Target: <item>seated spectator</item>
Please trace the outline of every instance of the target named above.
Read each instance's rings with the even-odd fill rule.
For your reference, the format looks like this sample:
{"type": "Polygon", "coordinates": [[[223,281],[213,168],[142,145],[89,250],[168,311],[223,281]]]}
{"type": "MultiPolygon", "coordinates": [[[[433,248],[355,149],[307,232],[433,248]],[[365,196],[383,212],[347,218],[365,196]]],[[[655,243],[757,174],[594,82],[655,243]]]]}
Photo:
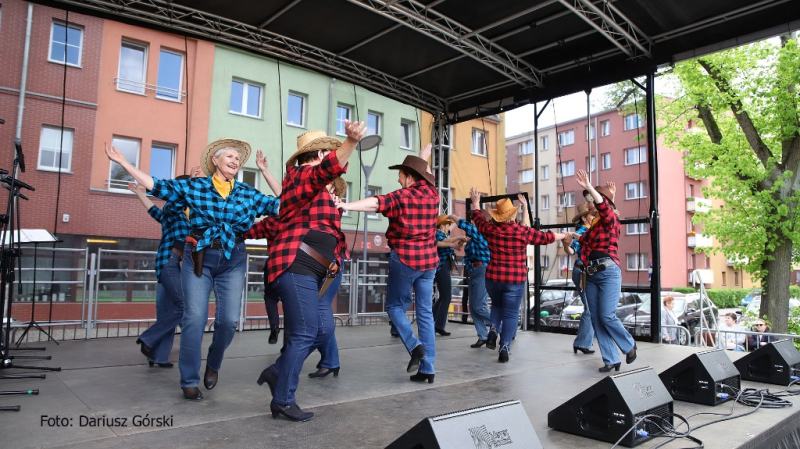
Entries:
{"type": "Polygon", "coordinates": [[[772,332],[765,320],[758,318],[753,325],[752,331],[761,333],[761,335],[748,335],[748,349],[752,351],[757,349],[762,346],[765,346],[769,343],[776,341],[774,337],[766,335],[772,332]]]}
{"type": "Polygon", "coordinates": [[[745,334],[741,333],[746,330],[737,321],[737,317],[735,313],[729,313],[725,315],[725,321],[720,327],[720,334],[719,347],[734,351],[745,351],[744,347],[745,339],[745,334]]]}

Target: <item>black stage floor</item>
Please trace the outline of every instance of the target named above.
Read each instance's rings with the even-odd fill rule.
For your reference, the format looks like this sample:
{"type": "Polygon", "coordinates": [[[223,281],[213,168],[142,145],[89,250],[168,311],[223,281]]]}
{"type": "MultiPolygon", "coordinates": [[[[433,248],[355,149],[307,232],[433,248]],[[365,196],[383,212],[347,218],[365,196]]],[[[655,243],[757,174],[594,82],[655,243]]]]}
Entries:
{"type": "MultiPolygon", "coordinates": [[[[46,380],[0,380],[0,390],[39,389],[39,396],[0,396],[0,405],[21,404],[21,412],[0,412],[0,448],[46,447],[51,448],[208,448],[231,447],[309,448],[383,448],[426,417],[519,398],[544,448],[610,448],[611,444],[548,429],[546,413],[607,376],[596,371],[603,363],[598,355],[574,355],[571,349],[573,336],[519,331],[508,364],[498,364],[496,351],[468,347],[476,340],[473,326],[449,323],[450,337],[438,337],[435,384],[411,383],[405,371],[409,357],[398,339],[389,337],[388,326],[380,325],[336,328],[342,368],[338,378],[308,379],[319,357],[313,354],[305,364],[297,395],[300,406],[317,414],[311,422],[293,423],[283,419],[273,420],[269,411],[270,392],[266,385],[258,387],[255,382],[261,370],[277,356],[280,345],[267,345],[268,331],[239,332],[227,352],[216,389],[203,392],[205,398],[198,403],[182,399],[178,369],[149,368],[133,338],[110,338],[47,344],[47,352],[29,353],[52,355],[51,361],[24,363],[63,368],[61,372],[47,373],[46,380]],[[131,421],[136,416],[171,417],[167,427],[134,427],[131,421]],[[124,427],[80,426],[88,418],[127,419],[124,427]],[[56,426],[55,416],[67,427],[56,426]]],[[[754,442],[781,428],[800,428],[800,396],[789,398],[795,406],[781,409],[763,409],[745,417],[708,426],[692,433],[710,448],[757,447],[754,442]]],[[[700,349],[639,342],[639,357],[633,365],[623,365],[623,371],[649,366],[659,373],[700,349]]],[[[675,412],[686,416],[701,412],[729,413],[733,402],[710,407],[675,401],[675,412]]],[[[720,417],[715,416],[699,416],[691,420],[694,426],[720,417]]],[[[667,448],[694,446],[688,441],[670,443],[667,448]]],[[[657,439],[637,446],[647,448],[664,441],[657,439]]],[[[743,382],[743,387],[765,387],[769,385],[743,382]]],[[[177,339],[171,359],[177,363],[177,339]]],[[[13,374],[21,370],[5,369],[0,374],[13,374]]],[[[735,414],[751,410],[737,405],[735,414]]],[[[204,348],[210,343],[210,335],[205,335],[204,348]]],[[[728,352],[733,359],[743,354],[728,352]]],[[[769,386],[775,392],[783,387],[769,386]]]]}

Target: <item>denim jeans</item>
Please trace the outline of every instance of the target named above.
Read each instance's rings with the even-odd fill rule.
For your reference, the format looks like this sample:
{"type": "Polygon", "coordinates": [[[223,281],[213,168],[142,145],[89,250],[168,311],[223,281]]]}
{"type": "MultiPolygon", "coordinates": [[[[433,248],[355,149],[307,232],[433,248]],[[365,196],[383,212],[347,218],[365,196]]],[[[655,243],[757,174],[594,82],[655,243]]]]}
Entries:
{"type": "Polygon", "coordinates": [[[581,284],[582,266],[576,263],[573,268],[572,278],[575,285],[579,290],[579,293],[584,306],[584,310],[580,319],[577,335],[572,345],[579,348],[591,349],[594,338],[594,331],[591,319],[591,312],[587,305],[585,292],[580,289],[581,284]]]}
{"type": "Polygon", "coordinates": [[[290,334],[286,349],[269,368],[278,378],[273,401],[276,405],[285,406],[296,404],[295,393],[298,386],[300,371],[304,362],[311,352],[329,340],[334,331],[330,302],[322,300],[317,296],[325,278],[319,279],[313,276],[298,274],[285,271],[271,284],[283,302],[285,326],[289,330],[290,334]]]}
{"type": "Polygon", "coordinates": [[[619,301],[621,289],[621,270],[616,264],[591,276],[587,276],[586,289],[585,293],[592,318],[592,322],[603,360],[607,366],[621,362],[617,347],[624,353],[630,352],[634,346],[634,340],[624,327],[615,312],[619,301]]]}
{"type": "MultiPolygon", "coordinates": [[[[265,283],[264,298],[266,314],[267,314],[270,330],[275,330],[280,328],[280,317],[278,307],[278,303],[279,299],[276,292],[272,288],[271,286],[265,283]]],[[[267,278],[267,274],[265,273],[264,277],[267,278]]]]}
{"type": "MultiPolygon", "coordinates": [[[[321,308],[327,307],[327,309],[330,313],[334,327],[334,331],[330,332],[330,337],[319,346],[319,351],[321,355],[320,367],[330,369],[341,367],[340,366],[337,341],[335,336],[335,321],[332,316],[332,302],[336,297],[342,281],[342,273],[340,269],[323,296],[319,299],[321,308]]],[[[321,309],[320,313],[324,313],[321,309]]]]}
{"type": "Polygon", "coordinates": [[[200,381],[201,350],[203,334],[208,318],[209,297],[213,289],[216,298],[214,328],[212,342],[208,350],[206,366],[216,371],[220,370],[225,350],[233,339],[240,315],[241,301],[245,284],[247,254],[244,242],[236,245],[231,254],[230,259],[226,259],[222,250],[206,248],[205,251],[201,277],[194,275],[194,264],[191,257],[193,246],[190,242],[185,245],[181,275],[184,291],[184,315],[181,326],[180,357],[181,387],[196,387],[200,381]]]}
{"type": "Polygon", "coordinates": [[[486,289],[486,264],[475,267],[469,266],[467,268],[469,276],[468,294],[469,300],[469,311],[474,323],[479,340],[486,340],[488,336],[488,331],[491,326],[491,321],[488,303],[488,295],[486,289]]]}
{"type": "Polygon", "coordinates": [[[498,348],[501,349],[505,346],[510,355],[510,346],[511,342],[516,335],[519,321],[519,310],[525,286],[525,284],[503,284],[487,279],[485,283],[488,294],[492,301],[491,313],[490,314],[492,327],[499,331],[500,336],[498,348]]]}
{"type": "Polygon", "coordinates": [[[436,302],[433,306],[433,310],[435,329],[444,330],[446,325],[449,311],[449,307],[452,299],[452,280],[450,272],[451,264],[448,260],[435,274],[435,283],[439,294],[436,302]]]}
{"type": "Polygon", "coordinates": [[[152,348],[154,357],[153,361],[157,363],[168,363],[169,355],[173,346],[176,326],[180,324],[184,313],[183,287],[181,282],[180,257],[176,253],[171,251],[167,263],[162,269],[158,279],[156,294],[156,323],[140,335],[140,339],[149,347],[152,348]]]}
{"type": "Polygon", "coordinates": [[[391,251],[389,264],[386,307],[389,317],[396,328],[409,354],[417,345],[422,344],[425,350],[425,358],[420,362],[419,373],[430,374],[435,374],[434,366],[436,351],[435,347],[434,324],[432,309],[432,294],[435,269],[424,271],[415,270],[400,261],[399,257],[395,251],[391,251]],[[412,326],[404,312],[410,307],[412,287],[414,292],[416,317],[419,339],[414,335],[412,326]]]}

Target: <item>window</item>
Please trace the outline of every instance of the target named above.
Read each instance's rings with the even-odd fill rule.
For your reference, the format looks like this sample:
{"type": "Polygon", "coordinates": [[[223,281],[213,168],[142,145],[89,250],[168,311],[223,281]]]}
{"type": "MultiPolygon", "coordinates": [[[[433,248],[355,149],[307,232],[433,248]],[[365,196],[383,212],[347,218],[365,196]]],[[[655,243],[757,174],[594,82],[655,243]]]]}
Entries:
{"type": "Polygon", "coordinates": [[[349,106],[341,105],[337,105],[336,128],[336,134],[340,135],[345,136],[346,134],[345,120],[351,120],[351,109],[349,106]]]}
{"type": "Polygon", "coordinates": [[[543,255],[541,260],[541,264],[542,268],[549,268],[550,263],[550,259],[548,255],[543,255]]]}
{"type": "Polygon", "coordinates": [[[560,164],[560,172],[562,176],[562,177],[569,176],[573,176],[575,173],[574,164],[575,166],[574,161],[569,161],[560,164]]]}
{"type": "Polygon", "coordinates": [[[150,175],[159,179],[172,179],[174,176],[174,161],[175,147],[173,146],[154,143],[151,148],[150,163],[150,175]]]}
{"type": "MultiPolygon", "coordinates": [[[[112,138],[112,144],[125,158],[132,165],[137,168],[139,167],[139,155],[141,143],[139,140],[117,137],[112,138]]],[[[110,191],[117,191],[130,192],[127,188],[127,183],[135,181],[133,177],[119,165],[112,161],[110,164],[110,171],[108,185],[110,191]]]]}
{"type": "Polygon", "coordinates": [[[413,123],[406,121],[401,121],[401,125],[400,148],[410,150],[412,149],[412,129],[413,123]]]}
{"type": "Polygon", "coordinates": [[[549,178],[549,165],[546,165],[541,167],[541,179],[544,180],[548,180],[549,178]]]}
{"type": "Polygon", "coordinates": [[[549,150],[549,136],[542,136],[541,139],[541,147],[540,149],[541,151],[545,151],[549,150]]]}
{"type": "Polygon", "coordinates": [[[143,45],[123,41],[121,45],[117,89],[122,91],[144,95],[145,91],[146,75],[147,47],[143,45]]]}
{"type": "Polygon", "coordinates": [[[524,142],[520,143],[519,148],[519,154],[521,155],[525,155],[532,154],[533,152],[533,140],[529,140],[524,142]]]}
{"type": "Polygon", "coordinates": [[[640,146],[640,147],[628,149],[625,150],[625,165],[631,165],[645,163],[647,160],[647,150],[646,146],[640,146]]]}
{"type": "MultiPolygon", "coordinates": [[[[368,186],[367,197],[372,197],[377,196],[381,194],[381,187],[375,186],[368,186]]],[[[367,214],[366,217],[370,219],[378,219],[382,216],[376,213],[370,213],[372,214],[367,214]]]]}
{"type": "Polygon", "coordinates": [[[596,132],[595,127],[593,124],[585,127],[586,133],[586,140],[595,139],[596,137],[596,132]]]}
{"type": "Polygon", "coordinates": [[[231,83],[230,108],[229,112],[236,114],[257,118],[261,118],[261,94],[262,90],[261,86],[245,81],[233,79],[231,83]]]}
{"type": "Polygon", "coordinates": [[[533,169],[526,169],[528,170],[523,170],[519,172],[519,184],[533,183],[534,179],[534,173],[533,169]]]}
{"type": "Polygon", "coordinates": [[[648,228],[647,223],[633,223],[626,225],[626,233],[629,235],[648,234],[648,228]]]}
{"type": "Polygon", "coordinates": [[[604,121],[600,122],[601,132],[601,136],[606,136],[610,135],[610,123],[609,119],[604,121]]]}
{"type": "Polygon", "coordinates": [[[367,131],[366,135],[381,135],[382,129],[382,116],[378,113],[372,112],[368,112],[367,119],[367,131]]]}
{"type": "Polygon", "coordinates": [[[569,270],[570,264],[570,256],[568,255],[562,255],[560,256],[559,257],[559,270],[561,271],[565,271],[569,270]]]}
{"type": "Polygon", "coordinates": [[[605,153],[601,155],[602,164],[602,168],[603,170],[607,170],[611,168],[611,153],[605,153]]]}
{"type": "Polygon", "coordinates": [[[181,90],[182,86],[183,56],[184,55],[162,49],[159,56],[158,78],[156,92],[156,98],[178,101],[182,101],[182,94],[181,90]]]}
{"type": "Polygon", "coordinates": [[[595,156],[591,156],[591,158],[586,158],[585,161],[585,165],[590,168],[589,171],[592,172],[596,171],[596,158],[595,156]]]}
{"type": "Polygon", "coordinates": [[[261,174],[259,170],[250,169],[246,168],[242,168],[237,175],[237,181],[245,183],[251,186],[257,190],[259,190],[259,182],[261,178],[261,174]]]}
{"type": "Polygon", "coordinates": [[[694,198],[694,185],[690,184],[689,187],[689,196],[690,198],[694,198]]]}
{"type": "Polygon", "coordinates": [[[575,207],[575,194],[576,193],[572,192],[565,193],[559,194],[559,207],[575,207]]]}
{"type": "Polygon", "coordinates": [[[689,269],[694,269],[696,266],[696,254],[691,254],[689,264],[689,269]]]}
{"type": "Polygon", "coordinates": [[[734,273],[734,286],[739,286],[739,273],[740,272],[736,271],[734,273]]]}
{"type": "Polygon", "coordinates": [[[473,129],[472,136],[472,149],[471,153],[475,155],[486,156],[486,138],[485,133],[481,130],[473,129]]]}
{"type": "Polygon", "coordinates": [[[73,145],[74,130],[65,127],[62,138],[61,127],[43,126],[40,139],[39,150],[38,169],[45,170],[56,170],[71,171],[71,157],[73,145]]]}
{"type": "Polygon", "coordinates": [[[726,286],[727,285],[726,272],[722,272],[722,286],[726,286]]]}
{"type": "Polygon", "coordinates": [[[646,193],[645,182],[636,182],[632,183],[625,183],[626,193],[626,199],[629,200],[633,199],[646,198],[646,193]]]}
{"type": "Polygon", "coordinates": [[[647,253],[626,253],[627,265],[627,271],[648,271],[648,260],[647,253]]]}
{"type": "Polygon", "coordinates": [[[624,127],[625,130],[630,130],[642,127],[644,126],[644,120],[642,116],[634,114],[630,114],[625,116],[625,120],[624,127]]]}
{"type": "Polygon", "coordinates": [[[48,61],[79,67],[81,63],[83,33],[83,29],[71,24],[67,25],[63,23],[53,22],[51,29],[50,49],[48,61]]]}
{"type": "Polygon", "coordinates": [[[290,92],[288,95],[287,104],[287,125],[301,127],[305,127],[306,105],[306,97],[302,94],[290,92]]]}
{"type": "MultiPolygon", "coordinates": [[[[345,203],[350,202],[351,196],[352,187],[352,183],[347,181],[346,186],[346,190],[344,198],[342,198],[345,203]]],[[[349,216],[350,212],[346,210],[342,212],[342,216],[349,216]]]]}
{"type": "Polygon", "coordinates": [[[541,209],[544,210],[549,210],[550,206],[549,195],[542,195],[541,198],[541,209]]]}
{"type": "Polygon", "coordinates": [[[562,132],[558,134],[559,146],[565,146],[574,144],[574,130],[570,130],[568,131],[562,132]]]}

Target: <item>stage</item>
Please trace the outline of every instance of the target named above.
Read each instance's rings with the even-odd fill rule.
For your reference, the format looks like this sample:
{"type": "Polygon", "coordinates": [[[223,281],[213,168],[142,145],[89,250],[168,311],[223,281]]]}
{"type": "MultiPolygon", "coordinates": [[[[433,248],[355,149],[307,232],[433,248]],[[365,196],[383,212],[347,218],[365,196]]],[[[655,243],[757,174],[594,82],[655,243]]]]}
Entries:
{"type": "MultiPolygon", "coordinates": [[[[496,351],[468,347],[476,340],[474,326],[448,323],[449,337],[437,337],[436,375],[434,384],[411,383],[405,370],[409,357],[398,339],[390,337],[388,325],[337,327],[341,366],[339,378],[308,379],[320,357],[313,353],[304,366],[297,394],[298,405],[317,414],[311,422],[293,423],[283,418],[273,420],[269,411],[270,392],[266,385],[259,387],[255,382],[261,370],[277,356],[281,345],[267,345],[268,331],[239,332],[228,349],[216,389],[209,391],[201,387],[205,398],[199,402],[186,401],[179,386],[178,338],[170,359],[177,364],[173,369],[149,368],[133,338],[108,338],[47,344],[47,352],[15,352],[11,355],[50,354],[53,360],[23,363],[63,368],[61,372],[46,373],[46,380],[0,380],[0,390],[40,389],[39,396],[0,396],[0,405],[21,404],[21,412],[0,412],[0,447],[99,448],[189,447],[194,448],[247,447],[292,448],[383,448],[426,417],[519,398],[544,448],[609,448],[612,444],[555,431],[547,427],[547,413],[606,376],[596,370],[602,363],[598,353],[592,355],[572,354],[572,336],[519,331],[508,364],[498,364],[496,351]]],[[[788,398],[794,407],[759,410],[749,416],[708,426],[691,433],[705,443],[705,448],[766,447],[765,440],[800,428],[800,395],[788,398]]],[[[659,373],[700,349],[638,342],[639,356],[634,364],[621,366],[623,371],[649,366],[659,373]]],[[[715,408],[676,401],[674,412],[686,416],[701,412],[727,413],[731,410],[732,400],[715,408]]],[[[780,390],[785,387],[743,381],[742,386],[780,390]]],[[[720,416],[698,416],[689,421],[695,426],[720,416]]],[[[664,447],[671,448],[694,446],[690,441],[678,440],[664,447]]],[[[651,448],[665,439],[654,439],[636,447],[651,448]]],[[[753,409],[737,404],[736,415],[753,409]]],[[[21,373],[19,369],[6,369],[1,374],[21,373]]],[[[208,333],[204,338],[204,353],[211,339],[208,333]]],[[[744,354],[727,352],[733,360],[744,354]]]]}

